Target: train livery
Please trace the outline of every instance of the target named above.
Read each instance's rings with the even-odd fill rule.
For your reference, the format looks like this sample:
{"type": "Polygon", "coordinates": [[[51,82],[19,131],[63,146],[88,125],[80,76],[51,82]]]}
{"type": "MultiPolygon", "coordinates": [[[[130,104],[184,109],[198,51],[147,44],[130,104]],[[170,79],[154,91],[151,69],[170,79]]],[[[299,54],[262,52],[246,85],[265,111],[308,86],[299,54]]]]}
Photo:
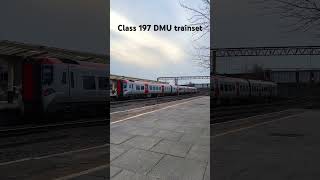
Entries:
{"type": "Polygon", "coordinates": [[[85,111],[89,107],[99,108],[98,107],[104,108],[106,104],[108,93],[108,78],[107,80],[108,67],[106,64],[94,63],[64,59],[60,59],[48,57],[36,57],[38,58],[33,58],[24,62],[22,70],[22,83],[21,92],[19,96],[19,106],[22,114],[59,112],[60,111],[70,111],[74,110],[79,111],[82,107],[85,111]]]}
{"type": "Polygon", "coordinates": [[[257,101],[265,100],[269,100],[277,96],[277,84],[269,81],[253,80],[237,78],[233,78],[221,76],[212,76],[212,83],[211,87],[212,97],[213,103],[218,104],[227,103],[231,103],[235,101],[248,100],[259,100],[257,101]]]}
{"type": "Polygon", "coordinates": [[[177,86],[164,83],[151,82],[141,81],[136,81],[125,79],[121,79],[123,80],[115,80],[111,81],[110,90],[110,96],[114,99],[128,98],[141,97],[149,97],[162,96],[171,95],[188,94],[195,93],[197,92],[197,88],[193,87],[183,86],[177,86]]]}

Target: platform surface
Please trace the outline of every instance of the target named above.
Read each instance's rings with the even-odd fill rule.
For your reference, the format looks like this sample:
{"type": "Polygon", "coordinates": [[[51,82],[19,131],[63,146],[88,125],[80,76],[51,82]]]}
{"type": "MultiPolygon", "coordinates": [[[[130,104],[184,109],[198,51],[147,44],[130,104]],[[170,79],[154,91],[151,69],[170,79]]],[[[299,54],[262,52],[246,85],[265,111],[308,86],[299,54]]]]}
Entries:
{"type": "Polygon", "coordinates": [[[225,132],[221,135],[212,138],[212,144],[211,155],[213,159],[212,164],[214,172],[212,175],[213,179],[218,180],[282,180],[286,179],[295,180],[311,180],[320,179],[320,173],[319,169],[320,165],[320,133],[319,129],[320,125],[320,110],[306,110],[305,112],[273,120],[260,125],[252,126],[247,128],[241,127],[242,129],[225,132]]]}
{"type": "MultiPolygon", "coordinates": [[[[210,151],[210,130],[209,126],[210,120],[209,112],[210,108],[210,98],[207,96],[169,108],[163,109],[121,122],[111,124],[111,135],[110,158],[111,162],[110,171],[111,180],[154,180],[158,179],[183,180],[210,180],[210,167],[209,169],[210,151]]],[[[74,180],[97,179],[95,180],[105,179],[100,175],[106,171],[100,170],[92,173],[85,174],[74,179],[74,180]]]]}

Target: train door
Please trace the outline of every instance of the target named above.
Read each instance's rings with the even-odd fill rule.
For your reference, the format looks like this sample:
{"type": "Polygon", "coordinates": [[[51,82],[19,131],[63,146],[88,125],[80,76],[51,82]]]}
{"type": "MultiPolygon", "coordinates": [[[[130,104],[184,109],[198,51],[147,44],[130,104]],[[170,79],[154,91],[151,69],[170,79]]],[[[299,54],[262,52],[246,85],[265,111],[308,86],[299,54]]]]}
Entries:
{"type": "Polygon", "coordinates": [[[163,96],[164,94],[164,85],[161,85],[161,90],[163,96]]]}
{"type": "MultiPolygon", "coordinates": [[[[29,61],[31,62],[26,62],[23,64],[22,73],[22,104],[23,102],[22,109],[22,113],[26,114],[33,113],[41,112],[42,108],[41,94],[41,64],[33,62],[29,61]]],[[[47,70],[49,71],[50,69],[50,74],[52,70],[51,68],[47,70]]],[[[53,77],[52,76],[48,77],[48,78],[52,79],[53,77]]]]}
{"type": "Polygon", "coordinates": [[[239,98],[240,95],[239,84],[239,82],[236,82],[236,94],[239,98]]]}
{"type": "Polygon", "coordinates": [[[147,95],[149,93],[149,89],[148,84],[145,84],[145,88],[144,93],[147,95]]]}
{"type": "Polygon", "coordinates": [[[55,73],[54,74],[54,79],[55,79],[53,84],[48,87],[52,87],[56,92],[60,92],[56,94],[56,98],[55,98],[57,102],[67,102],[70,97],[71,93],[69,87],[69,65],[67,64],[56,64],[54,68],[55,73]]]}
{"type": "Polygon", "coordinates": [[[69,82],[68,80],[69,88],[69,96],[71,97],[73,96],[73,92],[75,92],[76,86],[75,78],[75,74],[74,70],[69,67],[68,68],[68,78],[69,82]]]}
{"type": "Polygon", "coordinates": [[[215,91],[215,96],[218,97],[219,95],[220,87],[219,86],[218,79],[216,79],[215,82],[215,89],[214,93],[215,91]]]}
{"type": "Polygon", "coordinates": [[[68,65],[69,69],[68,70],[68,76],[69,94],[69,99],[72,101],[79,101],[77,102],[86,101],[87,98],[93,95],[89,94],[86,93],[88,93],[86,89],[87,84],[85,84],[89,76],[88,75],[85,71],[87,70],[83,69],[80,69],[82,68],[76,65],[68,65]]]}
{"type": "Polygon", "coordinates": [[[118,97],[123,97],[123,92],[122,88],[123,84],[122,80],[118,80],[117,83],[117,93],[118,97]]]}

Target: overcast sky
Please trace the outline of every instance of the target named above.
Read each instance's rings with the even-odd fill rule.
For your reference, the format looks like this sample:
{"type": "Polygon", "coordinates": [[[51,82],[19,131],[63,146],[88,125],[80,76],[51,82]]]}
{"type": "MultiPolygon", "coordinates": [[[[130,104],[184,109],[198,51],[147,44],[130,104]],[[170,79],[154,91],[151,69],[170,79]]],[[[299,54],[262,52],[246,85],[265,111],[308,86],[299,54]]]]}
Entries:
{"type": "Polygon", "coordinates": [[[75,50],[103,54],[107,54],[107,46],[108,36],[107,32],[108,26],[107,20],[108,12],[107,1],[103,0],[21,0],[1,0],[0,9],[0,40],[7,40],[14,41],[37,44],[75,50]]]}
{"type": "MultiPolygon", "coordinates": [[[[7,40],[38,44],[82,51],[105,54],[108,48],[106,42],[108,25],[107,21],[108,10],[106,0],[70,0],[66,1],[60,0],[29,0],[25,1],[15,0],[2,0],[0,8],[0,40],[7,40]]],[[[128,33],[118,33],[111,30],[111,73],[153,79],[159,76],[192,75],[208,75],[192,61],[193,49],[190,33],[159,32],[153,33],[144,33],[132,36],[128,33]]],[[[213,37],[216,47],[270,46],[303,45],[320,45],[320,39],[309,32],[299,32],[287,33],[284,27],[288,22],[280,21],[278,15],[268,16],[263,16],[263,11],[251,2],[255,0],[215,0],[213,37]]],[[[132,1],[126,0],[111,0],[111,14],[118,22],[114,21],[110,23],[118,24],[122,21],[134,24],[169,24],[184,25],[189,15],[179,4],[177,0],[163,0],[159,1],[141,0],[132,1]]],[[[243,58],[227,59],[228,63],[219,59],[218,64],[218,71],[225,72],[233,72],[244,71],[251,64],[257,63],[262,64],[265,68],[312,67],[320,67],[317,55],[313,57],[293,57],[243,58]]],[[[191,6],[198,6],[201,0],[183,0],[191,6]]],[[[209,39],[205,38],[201,43],[209,43],[209,39]]]]}
{"type": "MultiPolygon", "coordinates": [[[[0,33],[0,40],[8,40],[35,44],[102,54],[106,54],[108,48],[107,45],[107,30],[108,28],[107,17],[109,9],[105,0],[26,0],[22,1],[18,0],[6,0],[1,1],[0,12],[0,20],[1,24],[0,33]]],[[[172,32],[164,33],[119,33],[114,31],[114,27],[111,27],[111,73],[150,79],[155,79],[160,76],[197,75],[205,75],[210,74],[199,67],[193,61],[195,53],[193,51],[193,42],[190,33],[176,33],[172,32]]],[[[111,3],[111,24],[117,25],[122,23],[138,25],[139,24],[161,24],[184,25],[188,23],[186,20],[190,15],[184,9],[180,7],[178,0],[163,0],[159,1],[141,0],[132,1],[126,0],[112,0],[111,3]]],[[[191,6],[198,6],[201,0],[180,0],[191,6]]],[[[198,44],[207,44],[209,47],[209,37],[198,44]]]]}
{"type": "MultiPolygon", "coordinates": [[[[308,32],[287,32],[291,29],[285,28],[292,23],[285,21],[280,21],[278,15],[266,15],[271,13],[263,10],[261,5],[257,5],[254,0],[215,0],[214,13],[214,23],[213,34],[212,36],[215,47],[224,47],[269,46],[293,46],[298,45],[302,46],[307,45],[320,45],[320,38],[315,38],[314,33],[308,32]]],[[[234,58],[220,58],[217,62],[217,68],[218,72],[239,72],[243,71],[251,65],[255,63],[262,65],[266,68],[301,68],[320,67],[320,63],[318,62],[319,56],[308,56],[294,57],[256,57],[234,58]]]]}
{"type": "MultiPolygon", "coordinates": [[[[181,26],[188,24],[187,18],[191,17],[189,13],[181,7],[178,0],[163,0],[159,1],[141,0],[137,1],[119,0],[111,0],[111,32],[110,36],[111,40],[111,74],[123,75],[149,79],[155,79],[160,76],[174,76],[197,75],[209,75],[209,71],[203,71],[194,60],[195,51],[193,45],[206,45],[208,48],[210,42],[209,35],[198,42],[193,41],[191,32],[129,32],[119,32],[117,28],[119,24],[138,26],[141,24],[169,24],[181,26]]],[[[188,5],[194,7],[200,6],[202,2],[199,0],[184,0],[183,2],[188,5]]]]}

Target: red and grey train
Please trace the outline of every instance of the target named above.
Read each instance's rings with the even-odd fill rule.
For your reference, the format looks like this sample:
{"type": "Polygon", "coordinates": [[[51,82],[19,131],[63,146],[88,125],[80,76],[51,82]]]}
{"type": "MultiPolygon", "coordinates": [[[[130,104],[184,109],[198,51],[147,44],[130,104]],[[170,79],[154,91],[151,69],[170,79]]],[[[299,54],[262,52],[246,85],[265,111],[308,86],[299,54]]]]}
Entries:
{"type": "Polygon", "coordinates": [[[38,58],[33,58],[24,62],[22,68],[22,82],[21,93],[19,93],[19,106],[22,114],[31,113],[46,113],[63,111],[80,110],[81,108],[86,109],[90,107],[98,108],[99,107],[105,106],[108,94],[108,82],[107,78],[108,68],[106,64],[94,63],[64,59],[60,59],[48,57],[36,57],[38,58]]]}
{"type": "Polygon", "coordinates": [[[195,93],[197,92],[197,88],[193,87],[183,86],[177,86],[164,83],[151,82],[141,81],[135,81],[126,79],[122,79],[122,80],[111,81],[110,90],[110,96],[114,99],[128,98],[141,97],[145,97],[164,96],[169,95],[190,94],[195,93]]]}
{"type": "Polygon", "coordinates": [[[212,98],[215,104],[230,103],[237,101],[248,100],[260,101],[265,100],[269,100],[273,98],[277,97],[277,84],[269,81],[253,80],[239,78],[235,78],[220,76],[213,76],[212,79],[211,92],[212,90],[212,98]]]}

